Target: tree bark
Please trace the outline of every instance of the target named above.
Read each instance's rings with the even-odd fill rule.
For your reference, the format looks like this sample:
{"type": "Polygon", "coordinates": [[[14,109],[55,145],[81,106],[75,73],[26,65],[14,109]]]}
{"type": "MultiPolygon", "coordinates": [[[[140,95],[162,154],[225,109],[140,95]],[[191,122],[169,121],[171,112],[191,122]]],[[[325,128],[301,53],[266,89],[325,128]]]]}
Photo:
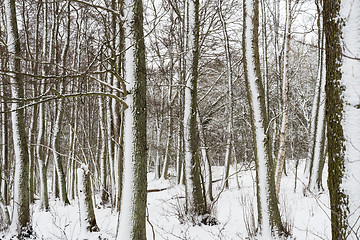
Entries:
{"type": "Polygon", "coordinates": [[[308,175],[309,173],[308,182],[308,190],[312,192],[319,192],[323,189],[322,186],[322,172],[325,160],[325,134],[326,130],[325,113],[325,98],[326,70],[326,62],[325,41],[325,37],[322,30],[322,22],[323,24],[322,15],[322,4],[318,3],[319,23],[319,59],[318,74],[313,105],[312,118],[311,127],[312,132],[311,133],[308,158],[308,175]]]}
{"type": "Polygon", "coordinates": [[[359,152],[360,143],[359,139],[360,133],[359,123],[360,119],[359,100],[358,90],[360,89],[360,74],[358,70],[360,67],[359,56],[360,58],[360,44],[359,40],[360,34],[359,26],[360,12],[360,1],[324,0],[324,27],[326,39],[326,113],[328,148],[328,185],[330,196],[332,239],[360,239],[360,223],[359,219],[360,211],[359,201],[360,197],[359,192],[359,186],[360,178],[358,173],[360,166],[360,150],[359,152]]]}
{"type": "Polygon", "coordinates": [[[190,218],[194,222],[198,221],[196,217],[205,214],[206,210],[205,201],[202,191],[200,176],[200,164],[199,164],[196,114],[197,102],[197,81],[198,77],[199,41],[199,0],[186,0],[186,8],[187,13],[186,17],[187,33],[187,50],[185,58],[187,69],[185,88],[184,117],[184,137],[185,159],[184,163],[185,173],[185,185],[186,207],[186,213],[190,218]]]}
{"type": "Polygon", "coordinates": [[[221,8],[222,4],[222,0],[218,0],[218,10],[222,26],[224,42],[225,53],[226,57],[227,69],[227,73],[228,83],[227,81],[228,89],[228,98],[227,107],[228,117],[227,134],[227,138],[225,158],[224,171],[223,175],[222,184],[223,188],[229,188],[229,184],[228,181],[230,165],[231,160],[232,144],[233,119],[233,94],[232,87],[233,83],[232,76],[233,75],[232,70],[231,57],[229,39],[229,35],[228,37],[226,22],[223,16],[222,10],[221,8]]]}
{"type": "Polygon", "coordinates": [[[124,152],[123,191],[121,203],[119,229],[117,239],[134,240],[139,240],[146,239],[146,213],[147,191],[147,137],[145,129],[147,125],[146,94],[146,76],[145,49],[143,29],[143,5],[141,0],[130,1],[126,0],[124,3],[124,16],[126,16],[124,24],[125,36],[125,74],[126,92],[125,101],[128,107],[124,112],[124,152]]]}
{"type": "Polygon", "coordinates": [[[98,232],[99,230],[98,226],[97,225],[93,206],[91,186],[90,175],[89,171],[87,166],[83,165],[81,166],[82,167],[77,169],[78,183],[78,193],[80,213],[80,218],[81,228],[83,232],[98,232]]]}
{"type": "Polygon", "coordinates": [[[282,93],[281,124],[279,139],[279,149],[277,161],[276,186],[276,196],[280,195],[279,194],[281,181],[283,170],[285,163],[287,127],[288,125],[288,118],[289,110],[288,108],[289,104],[288,100],[289,84],[289,55],[290,51],[291,29],[291,23],[292,19],[291,14],[291,0],[286,0],[286,20],[285,33],[283,69],[282,86],[282,93]]]}
{"type": "MultiPolygon", "coordinates": [[[[13,139],[15,158],[14,195],[14,206],[11,229],[15,230],[15,234],[20,235],[31,228],[29,205],[29,159],[27,142],[26,138],[24,109],[22,109],[23,103],[20,101],[13,101],[11,105],[11,119],[12,123],[13,139]]],[[[7,44],[9,56],[9,70],[14,73],[9,73],[10,77],[11,91],[12,97],[18,99],[24,98],[24,83],[21,73],[21,55],[20,40],[18,30],[16,13],[15,0],[5,0],[5,7],[7,22],[8,40],[7,44]]]]}
{"type": "Polygon", "coordinates": [[[257,196],[258,210],[258,220],[261,230],[261,234],[265,237],[270,237],[272,229],[283,233],[284,231],[279,212],[275,190],[274,167],[272,156],[271,141],[269,140],[270,136],[268,129],[268,124],[264,92],[261,79],[259,54],[258,45],[259,6],[259,0],[244,0],[243,5],[244,10],[243,45],[244,64],[245,82],[246,82],[251,116],[251,121],[255,151],[256,175],[257,196]]]}
{"type": "MultiPolygon", "coordinates": [[[[0,190],[3,201],[5,205],[9,204],[9,192],[8,184],[10,183],[9,154],[9,125],[8,121],[9,117],[8,108],[8,104],[6,100],[6,98],[4,98],[2,103],[1,104],[2,117],[1,121],[1,141],[2,145],[1,149],[2,153],[1,158],[1,167],[2,165],[1,174],[1,178],[0,182],[1,184],[1,188],[0,190]]],[[[6,90],[5,88],[6,82],[4,79],[0,86],[1,96],[6,96],[6,90]]]]}

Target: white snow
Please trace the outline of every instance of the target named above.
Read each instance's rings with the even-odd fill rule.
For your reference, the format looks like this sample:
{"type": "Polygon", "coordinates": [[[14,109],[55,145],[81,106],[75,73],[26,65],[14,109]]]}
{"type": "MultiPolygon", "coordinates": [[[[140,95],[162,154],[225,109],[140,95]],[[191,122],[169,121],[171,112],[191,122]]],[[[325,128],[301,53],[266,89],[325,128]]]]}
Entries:
{"type": "MultiPolygon", "coordinates": [[[[232,176],[229,180],[230,188],[223,191],[216,206],[216,217],[221,224],[213,226],[198,225],[194,226],[190,223],[180,224],[177,215],[177,210],[184,205],[184,187],[176,184],[176,177],[165,180],[150,180],[148,189],[167,189],[161,192],[148,192],[148,208],[149,222],[147,222],[147,240],[153,240],[153,229],[156,240],[177,239],[201,240],[220,239],[224,240],[245,239],[248,235],[245,225],[245,221],[249,221],[245,215],[254,212],[257,219],[256,211],[256,191],[254,187],[255,170],[242,171],[239,175],[240,189],[238,189],[234,173],[235,169],[233,166],[229,171],[232,176]]],[[[283,176],[283,185],[280,195],[280,209],[282,216],[293,228],[293,234],[292,239],[312,240],[317,239],[331,239],[329,196],[327,190],[319,196],[311,195],[307,197],[303,197],[301,185],[305,179],[305,175],[299,175],[298,184],[298,191],[294,193],[294,161],[288,165],[288,176],[283,176]]],[[[70,205],[64,206],[61,201],[52,199],[50,203],[50,212],[39,211],[40,204],[38,200],[33,208],[33,227],[39,239],[47,239],[51,240],[66,239],[99,239],[99,235],[104,239],[115,239],[118,214],[110,209],[95,208],[95,216],[100,229],[100,233],[89,233],[85,236],[81,233],[78,202],[76,198],[70,205]]],[[[219,167],[212,167],[214,179],[221,179],[223,169],[219,167]]],[[[214,197],[218,194],[221,188],[221,181],[214,183],[214,197]]],[[[169,169],[170,175],[174,177],[175,169],[169,169]]],[[[154,173],[148,173],[148,179],[153,179],[154,173]]],[[[100,193],[97,197],[97,206],[101,201],[100,193]]],[[[303,169],[304,159],[302,162],[298,169],[303,169]]],[[[0,239],[3,236],[0,231],[0,239]]]]}

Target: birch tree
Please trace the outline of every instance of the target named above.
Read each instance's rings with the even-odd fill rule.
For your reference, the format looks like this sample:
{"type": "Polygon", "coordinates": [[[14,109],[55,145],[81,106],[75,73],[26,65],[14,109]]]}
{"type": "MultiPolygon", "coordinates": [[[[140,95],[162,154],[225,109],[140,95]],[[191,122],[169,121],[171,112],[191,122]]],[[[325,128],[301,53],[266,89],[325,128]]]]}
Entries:
{"type": "Polygon", "coordinates": [[[360,167],[360,142],[359,138],[360,132],[359,124],[360,118],[359,102],[360,74],[358,70],[360,67],[360,44],[359,40],[360,34],[359,24],[360,14],[360,1],[324,0],[324,27],[326,39],[326,112],[328,147],[328,174],[328,186],[330,194],[331,218],[332,239],[360,239],[360,223],[359,219],[360,211],[359,171],[360,167]]]}
{"type": "Polygon", "coordinates": [[[283,65],[282,86],[282,91],[281,95],[282,99],[281,110],[281,125],[279,137],[279,150],[277,160],[276,185],[276,195],[278,196],[280,189],[281,180],[283,171],[283,168],[285,163],[286,143],[287,130],[288,122],[289,108],[288,110],[289,102],[288,98],[289,84],[289,54],[290,50],[291,28],[291,0],[286,0],[286,18],[285,31],[284,36],[285,34],[284,49],[283,65]]]}
{"type": "Polygon", "coordinates": [[[268,124],[265,101],[264,90],[261,79],[260,66],[258,43],[259,9],[259,0],[244,0],[243,5],[243,18],[244,16],[243,38],[244,71],[251,116],[251,122],[255,152],[256,175],[257,197],[258,221],[262,236],[269,238],[271,237],[271,230],[278,230],[281,234],[284,230],[281,220],[275,192],[274,166],[271,151],[271,142],[269,139],[268,124]]]}

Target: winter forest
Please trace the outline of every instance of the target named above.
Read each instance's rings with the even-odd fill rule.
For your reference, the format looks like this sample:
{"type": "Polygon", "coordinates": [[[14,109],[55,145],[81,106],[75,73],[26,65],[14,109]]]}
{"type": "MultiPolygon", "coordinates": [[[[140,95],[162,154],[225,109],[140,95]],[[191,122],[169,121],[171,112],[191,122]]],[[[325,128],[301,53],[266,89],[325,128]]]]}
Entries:
{"type": "Polygon", "coordinates": [[[357,240],[360,236],[360,0],[49,0],[0,0],[0,239],[91,239],[149,240],[312,239],[357,240]]]}

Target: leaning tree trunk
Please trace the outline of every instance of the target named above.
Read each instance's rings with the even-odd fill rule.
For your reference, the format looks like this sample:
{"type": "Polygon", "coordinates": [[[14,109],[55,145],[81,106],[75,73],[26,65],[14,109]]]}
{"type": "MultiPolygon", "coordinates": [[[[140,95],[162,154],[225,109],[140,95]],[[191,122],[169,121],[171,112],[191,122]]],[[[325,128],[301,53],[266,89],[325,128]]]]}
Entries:
{"type": "Polygon", "coordinates": [[[360,126],[359,128],[360,116],[359,91],[360,87],[360,63],[359,59],[360,55],[360,30],[359,26],[360,12],[360,1],[332,0],[324,0],[324,27],[326,39],[326,111],[328,148],[328,186],[330,195],[331,217],[332,239],[360,239],[360,223],[359,219],[360,211],[359,171],[360,167],[360,126]]]}
{"type": "MultiPolygon", "coordinates": [[[[14,207],[12,219],[12,224],[11,228],[14,234],[21,235],[21,233],[31,228],[29,205],[29,161],[28,148],[26,139],[25,122],[23,103],[20,101],[13,101],[11,105],[11,115],[15,161],[14,192],[13,201],[14,199],[14,207]]],[[[9,55],[9,70],[12,98],[19,99],[24,99],[24,81],[21,74],[21,55],[20,40],[18,30],[16,14],[15,0],[5,0],[5,6],[7,22],[7,30],[8,34],[7,43],[7,48],[9,55]]]]}
{"type": "Polygon", "coordinates": [[[274,168],[273,163],[270,136],[269,132],[267,131],[268,127],[264,91],[261,79],[259,54],[258,43],[259,8],[259,4],[258,0],[244,0],[244,12],[243,43],[244,65],[245,81],[246,81],[251,117],[251,121],[255,151],[257,197],[258,209],[258,220],[262,236],[270,238],[271,230],[276,230],[280,232],[284,231],[279,212],[275,190],[274,168]]]}
{"type": "Polygon", "coordinates": [[[124,16],[126,16],[124,24],[125,36],[125,73],[126,93],[125,100],[127,107],[124,112],[124,152],[123,156],[124,160],[123,183],[123,191],[121,203],[119,229],[117,239],[138,240],[146,239],[146,213],[147,191],[147,137],[145,129],[147,125],[146,118],[147,114],[146,105],[146,75],[145,52],[143,29],[143,6],[141,0],[130,1],[126,0],[124,3],[124,16]]]}

